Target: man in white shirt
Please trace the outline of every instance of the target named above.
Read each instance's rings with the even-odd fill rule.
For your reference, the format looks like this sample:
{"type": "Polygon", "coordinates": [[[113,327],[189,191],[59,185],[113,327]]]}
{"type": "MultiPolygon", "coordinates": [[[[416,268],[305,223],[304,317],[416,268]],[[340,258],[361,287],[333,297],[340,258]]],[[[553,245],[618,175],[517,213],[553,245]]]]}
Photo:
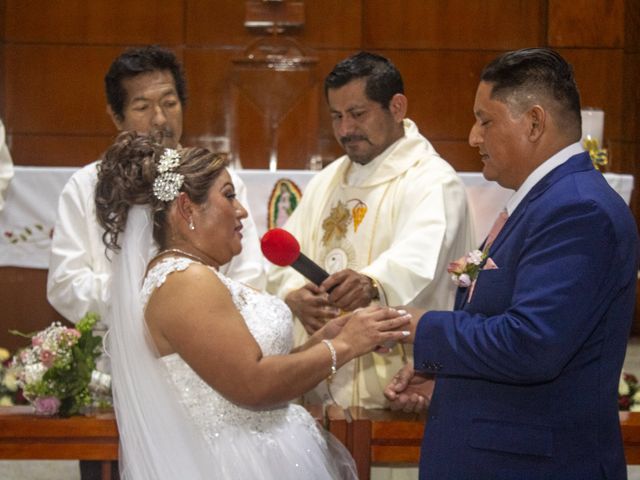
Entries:
{"type": "MultiPolygon", "coordinates": [[[[98,226],[95,216],[94,195],[98,162],[93,162],[75,173],[64,187],[59,200],[58,215],[53,236],[47,288],[48,299],[55,309],[71,322],[76,322],[88,312],[93,311],[104,317],[109,303],[109,285],[112,265],[105,255],[105,249],[102,239],[103,230],[98,226]]],[[[186,82],[180,65],[172,52],[155,45],[126,51],[115,59],[105,77],[107,111],[119,131],[134,130],[140,133],[162,132],[165,146],[173,149],[179,144],[182,133],[183,111],[186,101],[186,82]]],[[[242,253],[220,269],[227,275],[261,290],[265,284],[262,256],[255,224],[250,214],[244,222],[242,253]]],[[[248,209],[246,188],[237,175],[231,172],[239,200],[248,209]]]]}
{"type": "Polygon", "coordinates": [[[14,174],[12,159],[8,148],[5,142],[5,129],[1,119],[0,120],[0,210],[2,210],[4,206],[4,195],[10,181],[14,174]]]}

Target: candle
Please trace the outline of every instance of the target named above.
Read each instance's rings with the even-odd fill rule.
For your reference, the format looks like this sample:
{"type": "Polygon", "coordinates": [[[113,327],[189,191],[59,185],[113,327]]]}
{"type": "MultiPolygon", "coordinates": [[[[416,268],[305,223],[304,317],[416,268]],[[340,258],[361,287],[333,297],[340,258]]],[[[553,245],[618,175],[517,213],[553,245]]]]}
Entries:
{"type": "Polygon", "coordinates": [[[598,148],[602,148],[603,144],[604,114],[604,110],[588,107],[581,110],[582,124],[582,133],[581,144],[584,145],[585,139],[595,139],[598,143],[598,148]]]}

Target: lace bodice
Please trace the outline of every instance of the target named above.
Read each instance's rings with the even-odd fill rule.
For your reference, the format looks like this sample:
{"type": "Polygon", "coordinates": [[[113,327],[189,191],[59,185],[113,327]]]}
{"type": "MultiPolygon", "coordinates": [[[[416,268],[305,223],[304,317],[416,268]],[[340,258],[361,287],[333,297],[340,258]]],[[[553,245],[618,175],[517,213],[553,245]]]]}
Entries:
{"type": "MultiPolygon", "coordinates": [[[[309,424],[310,415],[301,407],[296,405],[289,405],[265,411],[246,410],[228,401],[201,379],[178,354],[171,354],[162,358],[167,367],[172,380],[180,393],[181,402],[187,409],[195,424],[202,428],[209,441],[217,440],[229,426],[248,428],[251,432],[263,437],[261,441],[269,441],[269,432],[280,424],[289,422],[309,424]]],[[[290,310],[282,301],[273,296],[262,293],[228,278],[211,268],[229,290],[234,303],[243,317],[249,329],[265,355],[287,354],[292,346],[292,319],[290,310]]],[[[152,292],[166,281],[167,276],[173,272],[186,270],[194,261],[181,257],[170,257],[156,264],[148,273],[143,285],[142,294],[143,306],[147,303],[152,292]]],[[[308,428],[318,435],[312,421],[308,428]]]]}
{"type": "MultiPolygon", "coordinates": [[[[291,312],[284,302],[274,296],[262,293],[227,277],[210,267],[228,289],[235,305],[243,317],[250,331],[259,345],[264,355],[272,355],[289,353],[293,345],[292,320],[291,312]]],[[[149,272],[145,280],[142,290],[142,302],[145,306],[152,292],[164,283],[168,275],[173,272],[185,270],[194,261],[183,257],[169,257],[154,266],[149,272]]]]}

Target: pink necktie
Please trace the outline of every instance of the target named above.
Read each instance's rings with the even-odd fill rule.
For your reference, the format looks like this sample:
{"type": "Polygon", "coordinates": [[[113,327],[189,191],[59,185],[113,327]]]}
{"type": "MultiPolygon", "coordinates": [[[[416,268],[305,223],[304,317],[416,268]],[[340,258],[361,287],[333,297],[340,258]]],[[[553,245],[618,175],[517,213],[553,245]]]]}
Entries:
{"type": "Polygon", "coordinates": [[[485,244],[485,249],[491,246],[491,245],[495,240],[506,222],[509,216],[507,210],[503,209],[498,216],[495,221],[487,237],[485,244]]]}
{"type": "MultiPolygon", "coordinates": [[[[498,216],[495,221],[488,235],[484,244],[484,251],[487,252],[490,247],[497,237],[501,230],[504,226],[509,216],[507,210],[503,209],[498,216]]],[[[468,292],[466,302],[471,302],[475,288],[476,280],[475,278],[472,282],[468,292]]],[[[487,268],[486,263],[483,269],[487,268]]],[[[494,268],[496,268],[494,263],[494,268]]],[[[490,258],[491,262],[493,262],[490,258]]]]}

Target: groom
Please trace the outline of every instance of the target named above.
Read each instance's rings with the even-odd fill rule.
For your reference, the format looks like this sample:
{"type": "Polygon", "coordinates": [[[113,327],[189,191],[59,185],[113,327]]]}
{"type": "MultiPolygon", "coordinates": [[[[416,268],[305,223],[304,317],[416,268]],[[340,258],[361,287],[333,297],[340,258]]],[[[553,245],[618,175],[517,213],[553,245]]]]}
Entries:
{"type": "Polygon", "coordinates": [[[457,311],[414,314],[414,371],[408,368],[399,373],[385,391],[394,408],[412,409],[424,407],[423,374],[436,374],[436,382],[423,441],[420,465],[420,479],[558,479],[627,478],[618,416],[617,389],[634,308],[638,265],[638,236],[634,219],[621,197],[612,190],[578,143],[581,137],[580,101],[571,66],[553,50],[535,48],[506,53],[489,64],[482,73],[474,104],[475,121],[468,142],[480,151],[484,177],[516,192],[506,205],[508,219],[481,260],[479,272],[468,287],[459,287],[457,311]]]}

